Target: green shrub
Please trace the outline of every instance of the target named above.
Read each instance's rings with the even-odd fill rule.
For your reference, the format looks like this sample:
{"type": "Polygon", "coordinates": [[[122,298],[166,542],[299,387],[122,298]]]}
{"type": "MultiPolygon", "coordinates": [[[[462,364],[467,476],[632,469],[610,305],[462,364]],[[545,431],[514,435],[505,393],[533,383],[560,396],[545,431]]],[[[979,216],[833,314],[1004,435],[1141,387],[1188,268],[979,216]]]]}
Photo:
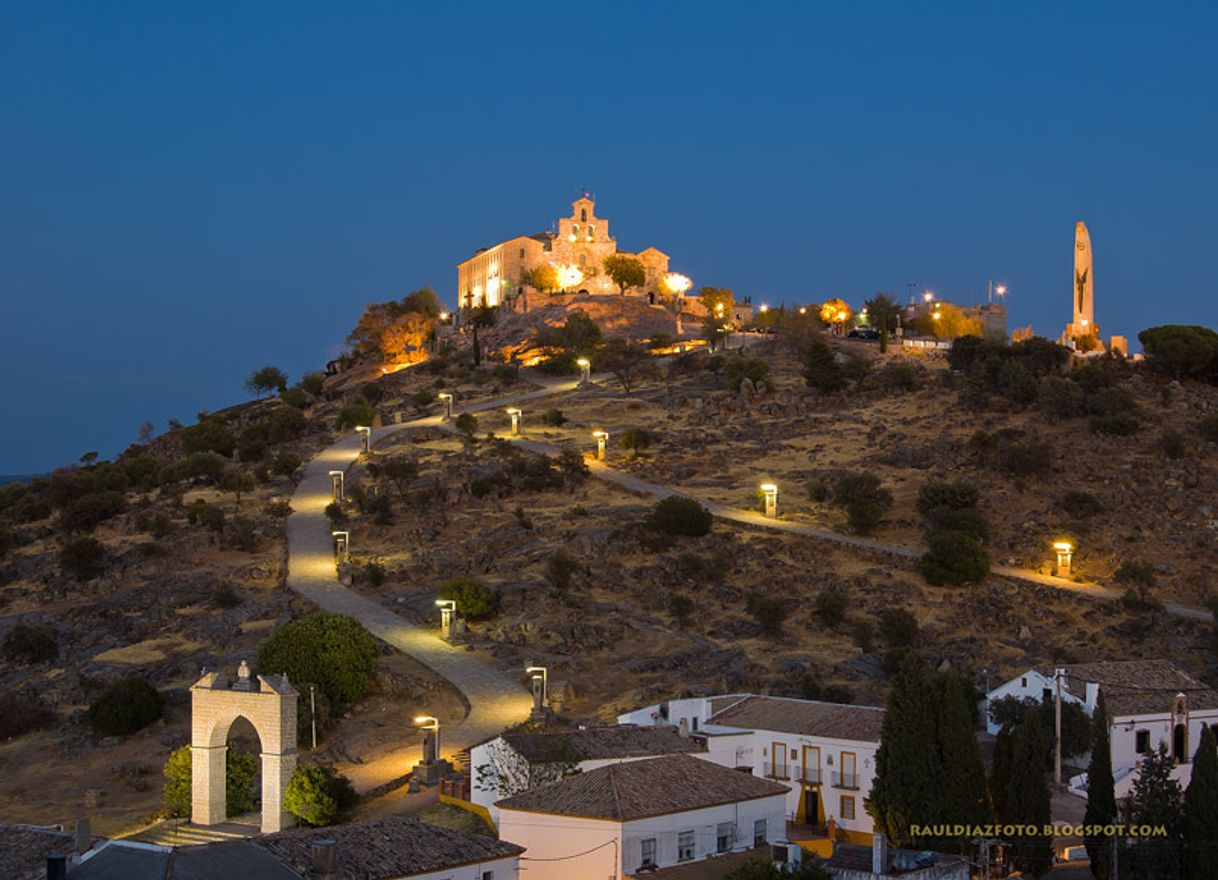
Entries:
{"type": "Polygon", "coordinates": [[[386,573],[384,567],[375,562],[370,562],[364,565],[364,573],[370,585],[374,587],[380,587],[386,582],[386,573]]]}
{"type": "Polygon", "coordinates": [[[663,499],[657,503],[645,521],[645,525],[651,529],[667,535],[700,536],[708,534],[711,530],[713,523],[713,515],[696,500],[685,496],[674,495],[663,499]]]}
{"type": "Polygon", "coordinates": [[[813,616],[827,627],[836,628],[845,620],[848,604],[848,598],[843,591],[836,589],[827,589],[819,592],[815,598],[813,608],[813,616]]]}
{"type": "Polygon", "coordinates": [[[1178,378],[1193,376],[1213,371],[1218,363],[1218,334],[1209,328],[1193,325],[1167,325],[1144,329],[1138,335],[1149,364],[1154,369],[1178,378]]]}
{"type": "Polygon", "coordinates": [[[678,628],[683,630],[687,628],[692,619],[696,607],[694,601],[686,595],[673,593],[669,598],[667,604],[668,611],[672,616],[678,628]]]}
{"type": "Polygon", "coordinates": [[[102,463],[92,469],[95,491],[99,493],[108,492],[122,493],[130,487],[132,481],[124,467],[116,464],[108,463],[102,463]]]}
{"type": "Polygon", "coordinates": [[[18,623],[5,634],[1,651],[6,659],[27,664],[53,661],[58,657],[58,649],[53,630],[46,626],[18,623]]]}
{"type": "Polygon", "coordinates": [[[497,365],[491,372],[494,379],[498,382],[505,385],[510,384],[516,381],[518,377],[518,371],[516,366],[512,365],[497,365]]]}
{"type": "Polygon", "coordinates": [[[1012,477],[1023,477],[1040,476],[1051,470],[1053,458],[1053,450],[1045,441],[1034,439],[1008,443],[999,452],[999,464],[1002,470],[1012,477]]]}
{"type": "Polygon", "coordinates": [[[1057,418],[1074,418],[1082,415],[1084,404],[1084,392],[1077,382],[1061,376],[1050,375],[1041,379],[1038,397],[1041,411],[1047,416],[1057,418]]]}
{"type": "Polygon", "coordinates": [[[103,544],[90,537],[83,537],[66,542],[60,550],[59,565],[62,571],[80,581],[87,581],[101,576],[104,571],[106,553],[103,544]]]}
{"type": "Polygon", "coordinates": [[[950,531],[939,531],[930,535],[928,551],[922,556],[921,569],[924,578],[929,584],[937,586],[947,585],[958,586],[983,580],[989,573],[990,563],[989,556],[978,541],[966,534],[950,531]]]}
{"type": "Polygon", "coordinates": [[[494,615],[498,607],[498,595],[495,590],[470,577],[461,576],[449,579],[440,584],[437,593],[438,599],[455,601],[457,613],[469,620],[485,619],[494,615]]]}
{"type": "Polygon", "coordinates": [[[1155,587],[1157,581],[1155,568],[1152,564],[1138,561],[1124,561],[1116,570],[1114,574],[1115,579],[1120,583],[1149,588],[1155,587]]]}
{"type": "Polygon", "coordinates": [[[1139,421],[1137,417],[1131,414],[1115,414],[1113,415],[1095,415],[1091,417],[1089,425],[1092,433],[1103,434],[1113,436],[1134,436],[1139,430],[1139,421]]]}
{"type": "Polygon", "coordinates": [[[832,394],[845,388],[847,384],[847,376],[841,365],[837,363],[835,351],[824,339],[812,338],[807,341],[801,354],[803,370],[802,374],[806,385],[810,388],[825,394],[832,394]]]}
{"type": "Polygon", "coordinates": [[[1087,519],[1102,512],[1104,508],[1099,499],[1091,493],[1077,490],[1072,490],[1065,493],[1058,501],[1058,506],[1070,516],[1079,519],[1087,519]]]}
{"type": "Polygon", "coordinates": [[[361,698],[367,691],[378,657],[378,646],[372,635],[352,618],[341,614],[318,613],[278,627],[259,648],[257,666],[261,674],[287,674],[290,681],[314,682],[338,712],[343,711],[348,704],[361,698]]]}
{"type": "Polygon", "coordinates": [[[10,694],[0,697],[0,741],[22,736],[33,731],[50,727],[57,719],[56,713],[38,697],[27,694],[10,694]]]}
{"type": "Polygon", "coordinates": [[[933,480],[926,483],[920,488],[917,500],[917,508],[922,514],[929,516],[943,510],[954,511],[976,508],[980,499],[980,490],[976,485],[964,480],[958,480],[950,482],[933,480]]]}
{"type": "Polygon", "coordinates": [[[980,511],[973,508],[967,508],[958,510],[941,509],[931,516],[931,526],[933,531],[954,531],[963,533],[982,543],[988,540],[989,534],[988,523],[980,511]]]}
{"type": "Polygon", "coordinates": [[[272,410],[263,422],[267,427],[268,436],[272,442],[281,443],[297,439],[305,433],[308,427],[308,421],[304,414],[298,408],[290,406],[278,406],[272,410]]]}
{"type": "Polygon", "coordinates": [[[560,427],[565,424],[568,420],[564,415],[561,410],[555,409],[548,409],[542,415],[541,419],[544,425],[555,427],[560,427]]]}
{"type": "Polygon", "coordinates": [[[1038,381],[1022,363],[1016,360],[1006,360],[1002,364],[997,373],[996,379],[997,389],[1002,396],[1012,403],[1018,406],[1027,406],[1036,400],[1039,389],[1038,381]]]}
{"type": "Polygon", "coordinates": [[[453,424],[457,431],[463,435],[468,439],[472,440],[473,436],[478,429],[478,419],[472,413],[461,413],[454,419],[453,424]]]}
{"type": "Polygon", "coordinates": [[[162,695],[142,678],[132,676],[118,680],[103,690],[90,704],[87,711],[87,721],[95,733],[105,736],[124,736],[138,731],[161,717],[164,703],[162,695]]]}
{"type": "Polygon", "coordinates": [[[560,549],[547,559],[543,571],[544,577],[551,587],[560,598],[565,598],[568,594],[572,585],[573,578],[579,573],[582,567],[577,560],[565,551],[560,549]]]}
{"type": "Polygon", "coordinates": [[[1218,414],[1212,414],[1205,417],[1199,422],[1198,427],[1199,431],[1209,440],[1214,442],[1218,442],[1218,414]]]}
{"type": "Polygon", "coordinates": [[[241,604],[242,599],[240,595],[232,584],[226,582],[219,585],[213,590],[212,597],[212,603],[215,607],[223,609],[228,609],[236,607],[241,604]]]}
{"type": "Polygon", "coordinates": [[[534,369],[545,375],[576,375],[581,371],[577,362],[580,356],[577,352],[570,350],[563,350],[550,354],[535,364],[534,369]]]}
{"type": "Polygon", "coordinates": [[[100,491],[79,497],[67,505],[60,514],[59,524],[64,530],[72,532],[91,532],[100,524],[124,511],[126,504],[125,495],[116,491],[100,491]]]}
{"type": "Polygon", "coordinates": [[[202,500],[196,500],[186,507],[187,522],[191,525],[198,525],[213,533],[219,533],[223,531],[226,521],[223,510],[202,500]]]}
{"type": "MultiPolygon", "coordinates": [[[[251,811],[255,805],[252,788],[259,769],[259,762],[256,756],[230,747],[226,753],[226,816],[237,816],[251,811]]],[[[166,781],[163,790],[163,802],[168,816],[187,817],[191,814],[192,785],[192,754],[190,745],[184,745],[171,752],[162,769],[166,781]]]]}
{"type": "Polygon", "coordinates": [[[302,463],[300,457],[287,450],[279,450],[273,459],[271,465],[271,472],[276,475],[288,477],[292,476],[300,467],[302,463]]]}
{"type": "Polygon", "coordinates": [[[825,482],[819,479],[812,479],[807,483],[806,487],[810,500],[819,503],[825,503],[831,500],[832,496],[832,490],[825,482]]]}
{"type": "Polygon", "coordinates": [[[436,399],[436,394],[433,390],[423,389],[412,394],[410,398],[411,405],[418,410],[423,411],[432,404],[436,399]]]}
{"type": "Polygon", "coordinates": [[[232,456],[235,448],[235,440],[232,433],[224,423],[217,419],[204,419],[196,424],[182,429],[180,433],[183,453],[188,456],[201,452],[212,452],[227,458],[232,456]]]}
{"type": "Polygon", "coordinates": [[[911,647],[917,639],[919,628],[917,620],[911,612],[901,608],[888,608],[881,611],[878,616],[879,632],[886,644],[891,648],[911,647]]]}
{"type": "Polygon", "coordinates": [[[917,390],[921,382],[923,372],[915,363],[905,360],[892,360],[887,363],[879,370],[874,375],[875,380],[880,387],[891,391],[912,392],[917,390]]]}
{"type": "Polygon", "coordinates": [[[313,396],[317,396],[322,393],[325,377],[321,372],[311,372],[303,376],[300,381],[299,386],[309,394],[313,396]]]}
{"type": "Polygon", "coordinates": [[[296,386],[283,391],[278,398],[287,406],[299,410],[303,410],[309,405],[311,398],[309,394],[300,386],[296,386]]]}
{"type": "Polygon", "coordinates": [[[869,535],[876,529],[883,520],[888,510],[890,505],[886,505],[877,499],[852,501],[845,506],[848,526],[853,533],[861,535],[869,535]]]}
{"type": "Polygon", "coordinates": [[[1186,439],[1182,432],[1168,427],[1161,433],[1158,439],[1158,448],[1168,459],[1177,460],[1184,458],[1188,452],[1186,439]]]}
{"type": "Polygon", "coordinates": [[[653,438],[648,431],[641,429],[631,429],[622,433],[618,443],[621,449],[631,451],[636,454],[647,449],[651,446],[653,438]]]}
{"type": "Polygon", "coordinates": [[[358,799],[349,779],[329,766],[313,764],[300,764],[284,791],[283,806],[286,811],[296,816],[309,825],[322,826],[333,824],[342,812],[355,804],[358,799]]]}
{"type": "Polygon", "coordinates": [[[769,637],[776,637],[781,633],[787,614],[786,604],[779,597],[765,595],[758,593],[753,593],[748,598],[746,608],[748,612],[761,627],[763,634],[769,637]]]}
{"type": "Polygon", "coordinates": [[[835,481],[833,489],[833,501],[834,505],[844,508],[850,529],[858,534],[870,534],[892,507],[893,501],[891,492],[881,486],[880,480],[872,474],[853,474],[840,477],[835,481]]]}
{"type": "Polygon", "coordinates": [[[358,426],[371,426],[375,418],[375,413],[372,405],[365,398],[359,397],[342,407],[337,417],[335,425],[336,429],[340,431],[353,429],[358,426]]]}
{"type": "Polygon", "coordinates": [[[729,386],[733,392],[738,392],[744,379],[749,379],[755,384],[759,382],[771,383],[770,365],[766,360],[754,357],[728,358],[724,365],[723,374],[729,386]]]}
{"type": "Polygon", "coordinates": [[[121,463],[126,472],[131,484],[148,487],[155,484],[159,472],[162,466],[158,460],[149,455],[140,454],[125,458],[121,463]]]}

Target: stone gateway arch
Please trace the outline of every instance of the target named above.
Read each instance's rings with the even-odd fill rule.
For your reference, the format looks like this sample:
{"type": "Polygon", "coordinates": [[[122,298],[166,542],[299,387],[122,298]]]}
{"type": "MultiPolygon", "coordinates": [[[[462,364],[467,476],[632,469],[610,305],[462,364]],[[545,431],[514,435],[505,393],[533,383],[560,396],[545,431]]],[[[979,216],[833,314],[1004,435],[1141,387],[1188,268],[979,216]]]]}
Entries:
{"type": "Polygon", "coordinates": [[[192,757],[192,823],[206,826],[226,821],[226,773],[227,737],[232,723],[239,717],[247,718],[258,734],[261,746],[262,810],[261,833],[277,832],[293,825],[292,818],[282,807],[283,794],[295,771],[297,756],[297,691],[292,688],[286,676],[257,676],[257,682],[251,679],[248,664],[242,661],[235,683],[220,673],[206,673],[191,689],[192,721],[191,753],[192,757]]]}

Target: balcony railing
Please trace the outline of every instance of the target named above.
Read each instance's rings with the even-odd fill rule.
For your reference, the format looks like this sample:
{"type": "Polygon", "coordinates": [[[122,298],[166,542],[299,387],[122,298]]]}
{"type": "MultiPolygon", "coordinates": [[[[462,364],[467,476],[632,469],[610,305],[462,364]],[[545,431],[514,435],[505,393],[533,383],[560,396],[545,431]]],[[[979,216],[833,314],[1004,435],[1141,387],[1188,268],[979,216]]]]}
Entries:
{"type": "Polygon", "coordinates": [[[835,788],[855,790],[859,789],[859,779],[857,773],[852,773],[846,774],[836,772],[832,774],[832,784],[835,788]]]}
{"type": "Polygon", "coordinates": [[[819,767],[809,767],[798,769],[798,779],[805,784],[811,784],[818,785],[822,783],[823,776],[822,771],[819,767]]]}
{"type": "Polygon", "coordinates": [[[787,780],[790,778],[789,765],[765,763],[763,766],[763,775],[767,778],[781,780],[787,780]]]}

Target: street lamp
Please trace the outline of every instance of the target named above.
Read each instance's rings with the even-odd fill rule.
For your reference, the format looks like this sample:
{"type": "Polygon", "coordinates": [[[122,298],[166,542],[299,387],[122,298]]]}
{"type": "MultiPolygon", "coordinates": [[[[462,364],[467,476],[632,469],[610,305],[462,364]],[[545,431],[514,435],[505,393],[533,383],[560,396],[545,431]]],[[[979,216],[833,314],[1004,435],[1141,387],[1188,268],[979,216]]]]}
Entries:
{"type": "Polygon", "coordinates": [[[772,518],[777,518],[777,506],[778,488],[776,484],[770,483],[761,484],[760,489],[764,496],[764,507],[766,516],[772,518]]]}
{"type": "Polygon", "coordinates": [[[590,363],[589,359],[585,357],[577,358],[577,364],[581,370],[581,374],[579,386],[585,386],[590,384],[590,363]]]}
{"type": "Polygon", "coordinates": [[[1074,546],[1069,540],[1061,540],[1053,543],[1053,546],[1056,552],[1058,575],[1060,577],[1067,577],[1071,575],[1072,561],[1074,546]]]}
{"type": "Polygon", "coordinates": [[[522,412],[519,408],[511,407],[505,411],[509,415],[511,422],[511,435],[519,435],[520,431],[520,424],[522,412]]]}
{"type": "Polygon", "coordinates": [[[355,431],[361,435],[361,452],[366,455],[371,453],[371,427],[365,426],[355,426],[355,431]]]}
{"type": "Polygon", "coordinates": [[[592,436],[597,440],[597,460],[604,461],[606,454],[607,440],[609,436],[608,432],[602,430],[598,430],[593,432],[592,436]]]}
{"type": "Polygon", "coordinates": [[[340,503],[345,502],[344,483],[345,472],[341,470],[330,470],[329,475],[332,481],[333,500],[340,503]]]}
{"type": "Polygon", "coordinates": [[[989,282],[988,301],[991,305],[996,294],[1001,300],[1006,294],[1007,288],[1004,284],[995,285],[992,279],[989,282]]]}
{"type": "Polygon", "coordinates": [[[923,298],[924,302],[929,303],[934,300],[935,295],[931,290],[926,290],[923,294],[923,298]]]}
{"type": "Polygon", "coordinates": [[[435,716],[421,715],[413,717],[413,723],[422,729],[424,734],[423,745],[423,755],[422,764],[427,765],[435,764],[439,757],[439,740],[440,722],[435,716]]]}
{"type": "Polygon", "coordinates": [[[663,279],[663,286],[674,295],[674,303],[676,315],[676,334],[679,338],[683,334],[682,318],[684,293],[693,285],[691,279],[679,273],[667,273],[663,279]]]}
{"type": "Polygon", "coordinates": [[[452,393],[446,392],[441,392],[436,395],[444,403],[445,409],[443,420],[451,420],[453,416],[453,403],[454,397],[452,393]]]}
{"type": "Polygon", "coordinates": [[[441,626],[442,638],[451,638],[453,622],[456,612],[456,604],[455,600],[449,600],[437,599],[435,602],[436,606],[440,608],[441,614],[441,626]]]}
{"type": "Polygon", "coordinates": [[[349,561],[349,542],[350,540],[349,531],[332,531],[332,536],[335,542],[335,552],[340,563],[345,563],[349,561]]]}
{"type": "Polygon", "coordinates": [[[532,689],[534,702],[532,714],[535,719],[543,717],[548,688],[548,671],[545,666],[526,665],[525,673],[529,675],[532,689]]]}

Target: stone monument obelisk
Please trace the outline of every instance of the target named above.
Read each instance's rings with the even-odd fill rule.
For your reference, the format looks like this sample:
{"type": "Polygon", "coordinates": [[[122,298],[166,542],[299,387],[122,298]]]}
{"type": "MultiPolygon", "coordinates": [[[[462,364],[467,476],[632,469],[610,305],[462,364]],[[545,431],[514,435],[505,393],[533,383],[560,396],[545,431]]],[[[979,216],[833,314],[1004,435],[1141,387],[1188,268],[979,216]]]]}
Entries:
{"type": "Polygon", "coordinates": [[[1077,221],[1075,233],[1073,302],[1073,320],[1067,327],[1064,341],[1076,340],[1080,337],[1094,337],[1099,340],[1099,328],[1094,319],[1094,294],[1093,257],[1089,233],[1084,222],[1077,221]]]}

